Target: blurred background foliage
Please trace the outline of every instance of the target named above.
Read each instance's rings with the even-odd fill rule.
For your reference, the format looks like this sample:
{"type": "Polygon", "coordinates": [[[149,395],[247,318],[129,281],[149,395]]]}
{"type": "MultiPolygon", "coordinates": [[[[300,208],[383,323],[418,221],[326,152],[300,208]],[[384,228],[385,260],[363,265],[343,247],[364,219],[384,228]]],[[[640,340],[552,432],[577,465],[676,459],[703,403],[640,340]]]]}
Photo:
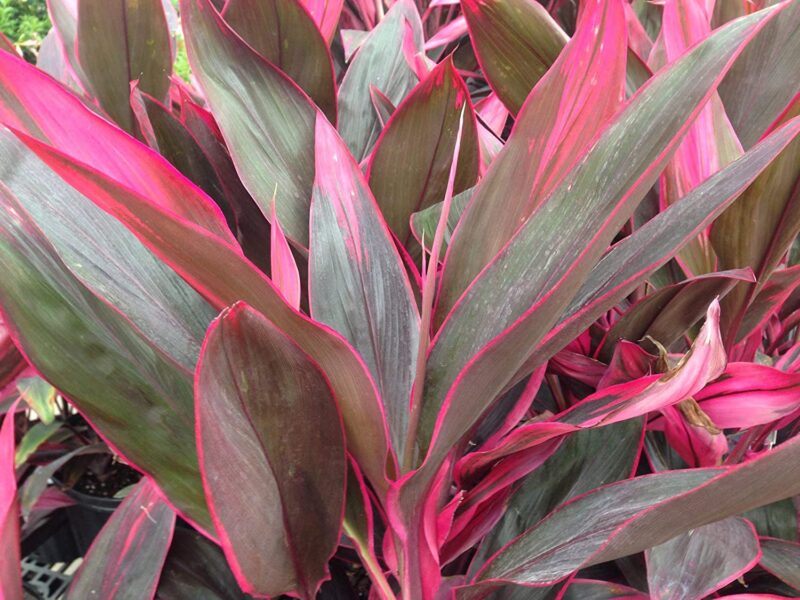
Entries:
{"type": "Polygon", "coordinates": [[[45,0],[0,0],[0,31],[16,45],[29,61],[34,62],[40,45],[51,26],[48,16],[45,0]]]}

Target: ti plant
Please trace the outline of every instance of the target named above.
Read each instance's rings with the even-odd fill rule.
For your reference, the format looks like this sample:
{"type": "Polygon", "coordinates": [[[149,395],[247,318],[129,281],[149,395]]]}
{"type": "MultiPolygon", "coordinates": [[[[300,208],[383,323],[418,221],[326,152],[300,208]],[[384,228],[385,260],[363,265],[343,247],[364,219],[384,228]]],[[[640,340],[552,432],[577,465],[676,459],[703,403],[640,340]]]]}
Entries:
{"type": "MultiPolygon", "coordinates": [[[[1,337],[6,380],[20,369],[19,354],[81,413],[117,455],[144,475],[99,535],[71,587],[70,598],[354,598],[420,600],[457,599],[786,597],[800,591],[797,509],[800,479],[800,268],[792,248],[800,228],[800,0],[548,0],[226,0],[116,0],[48,0],[53,29],[35,67],[0,50],[0,306],[14,346],[1,337]],[[171,74],[178,35],[189,53],[190,84],[171,74]]],[[[8,407],[0,436],[0,597],[19,599],[13,407],[8,407]]]]}

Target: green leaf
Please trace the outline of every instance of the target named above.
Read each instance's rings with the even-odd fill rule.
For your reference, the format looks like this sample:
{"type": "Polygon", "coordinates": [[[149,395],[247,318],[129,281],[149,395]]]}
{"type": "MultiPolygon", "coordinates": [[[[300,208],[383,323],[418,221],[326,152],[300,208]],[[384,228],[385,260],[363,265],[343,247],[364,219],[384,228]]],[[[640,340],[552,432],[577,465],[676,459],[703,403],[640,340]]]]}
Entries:
{"type": "Polygon", "coordinates": [[[474,50],[483,72],[494,90],[512,114],[516,114],[535,85],[555,61],[569,38],[540,3],[529,0],[466,0],[461,3],[467,23],[474,50]]]}
{"type": "Polygon", "coordinates": [[[230,0],[225,6],[223,18],[252,48],[287,75],[312,98],[332,123],[336,123],[336,93],[332,60],[328,45],[306,9],[296,0],[230,0]]]}
{"type": "Polygon", "coordinates": [[[56,432],[60,429],[61,423],[55,421],[48,423],[40,422],[35,424],[24,434],[17,447],[15,457],[15,465],[17,469],[24,464],[32,454],[56,432]]]}
{"type": "Polygon", "coordinates": [[[201,488],[193,435],[191,372],[183,368],[148,339],[121,314],[74,276],[16,198],[6,188],[2,188],[0,219],[0,257],[7,266],[0,292],[0,303],[18,342],[37,369],[75,403],[98,428],[137,467],[153,475],[176,506],[204,528],[211,529],[201,488]],[[134,421],[128,418],[132,413],[139,416],[134,421]]]}
{"type": "Polygon", "coordinates": [[[100,105],[120,127],[133,134],[136,129],[129,101],[130,83],[137,79],[142,90],[161,100],[166,98],[173,61],[169,29],[161,0],[81,0],[78,4],[76,44],[76,55],[87,83],[100,105]]]}
{"type": "MultiPolygon", "coordinates": [[[[441,201],[421,211],[411,215],[410,225],[411,231],[419,243],[424,246],[426,250],[430,251],[441,214],[443,203],[441,201]]],[[[443,259],[453,232],[474,192],[474,186],[454,196],[448,216],[440,259],[443,259]]]]}
{"type": "Polygon", "coordinates": [[[409,221],[411,215],[443,200],[445,193],[462,107],[467,104],[454,189],[457,194],[474,185],[478,175],[479,151],[476,122],[466,86],[456,71],[451,58],[441,63],[410,93],[393,114],[377,143],[369,165],[368,176],[369,183],[388,225],[403,245],[407,246],[411,240],[409,221]]]}
{"type": "Polygon", "coordinates": [[[23,399],[36,414],[45,425],[51,425],[55,419],[57,390],[48,383],[39,377],[32,377],[19,379],[16,383],[17,390],[23,399]]]}
{"type": "Polygon", "coordinates": [[[222,313],[209,329],[196,376],[197,441],[206,494],[224,552],[245,592],[270,596],[290,592],[311,600],[327,575],[327,563],[338,545],[343,512],[346,477],[345,441],[336,402],[328,382],[321,370],[288,336],[248,306],[240,303],[222,313]]]}
{"type": "Polygon", "coordinates": [[[418,81],[407,63],[402,48],[406,27],[410,27],[414,46],[417,51],[422,51],[423,34],[421,21],[415,5],[409,0],[398,0],[360,46],[341,83],[339,94],[339,131],[356,160],[360,162],[369,155],[381,131],[379,119],[373,107],[370,89],[373,85],[396,107],[418,81]]]}

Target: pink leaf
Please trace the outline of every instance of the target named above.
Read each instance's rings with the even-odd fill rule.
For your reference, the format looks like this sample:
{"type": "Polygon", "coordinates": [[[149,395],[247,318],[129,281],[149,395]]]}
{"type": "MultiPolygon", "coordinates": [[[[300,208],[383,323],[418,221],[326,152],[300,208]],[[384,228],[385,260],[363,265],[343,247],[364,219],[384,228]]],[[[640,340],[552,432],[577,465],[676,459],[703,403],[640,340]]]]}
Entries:
{"type": "Polygon", "coordinates": [[[344,2],[344,0],[300,0],[312,17],[326,40],[330,44],[335,34],[344,2]]]}
{"type": "Polygon", "coordinates": [[[466,18],[462,15],[448,22],[443,26],[425,43],[424,48],[426,51],[440,47],[457,40],[468,33],[466,18]]]}
{"type": "Polygon", "coordinates": [[[274,203],[272,207],[270,244],[271,256],[271,278],[276,287],[284,297],[289,305],[298,310],[300,305],[301,289],[299,271],[290,247],[279,222],[274,203]]]}
{"type": "Polygon", "coordinates": [[[12,405],[4,417],[0,431],[0,597],[4,600],[23,600],[20,562],[19,517],[15,468],[15,425],[15,418],[18,399],[12,405]]]}
{"type": "Polygon", "coordinates": [[[217,205],[196,186],[183,176],[162,157],[84,106],[79,99],[47,75],[26,62],[7,53],[0,52],[0,80],[4,93],[0,98],[0,121],[11,128],[25,133],[45,143],[59,148],[64,154],[91,166],[112,179],[147,198],[153,203],[199,226],[227,242],[236,243],[217,205]]]}

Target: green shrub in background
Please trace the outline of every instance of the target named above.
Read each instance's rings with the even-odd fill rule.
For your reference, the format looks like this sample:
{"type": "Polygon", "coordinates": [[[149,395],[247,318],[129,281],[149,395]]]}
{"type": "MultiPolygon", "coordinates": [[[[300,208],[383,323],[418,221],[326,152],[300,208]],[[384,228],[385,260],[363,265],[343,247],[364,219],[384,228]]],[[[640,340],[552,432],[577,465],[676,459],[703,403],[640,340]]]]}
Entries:
{"type": "Polygon", "coordinates": [[[18,47],[22,50],[28,60],[34,60],[41,43],[51,26],[47,12],[45,0],[0,0],[0,30],[18,47]]]}

